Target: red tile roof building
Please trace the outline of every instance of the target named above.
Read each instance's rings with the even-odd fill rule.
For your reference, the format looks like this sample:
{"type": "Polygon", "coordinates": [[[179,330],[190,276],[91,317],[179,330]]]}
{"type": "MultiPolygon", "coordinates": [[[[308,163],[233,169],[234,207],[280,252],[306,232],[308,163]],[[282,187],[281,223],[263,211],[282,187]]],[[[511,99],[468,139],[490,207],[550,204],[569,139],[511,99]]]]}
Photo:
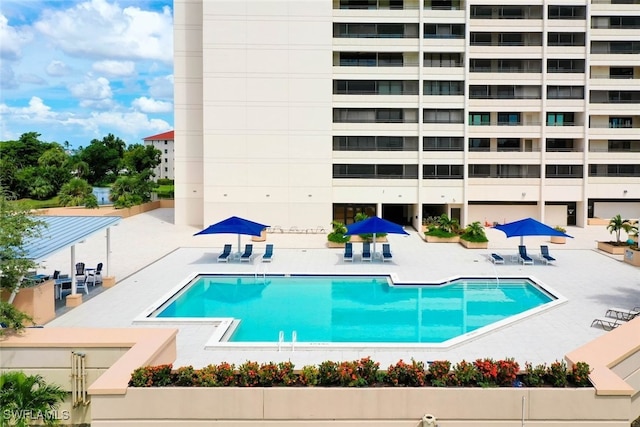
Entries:
{"type": "Polygon", "coordinates": [[[161,178],[166,179],[174,179],[174,131],[172,130],[159,134],[150,136],[143,139],[145,145],[151,145],[162,152],[161,162],[154,171],[156,180],[161,178]]]}

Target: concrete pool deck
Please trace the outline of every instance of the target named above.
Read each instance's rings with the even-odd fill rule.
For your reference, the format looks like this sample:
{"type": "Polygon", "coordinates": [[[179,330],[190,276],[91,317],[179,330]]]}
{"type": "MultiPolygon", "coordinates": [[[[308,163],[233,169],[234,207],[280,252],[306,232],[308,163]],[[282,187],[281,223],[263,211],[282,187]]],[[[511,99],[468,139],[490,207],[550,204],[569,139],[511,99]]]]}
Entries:
{"type": "MultiPolygon", "coordinates": [[[[596,241],[613,239],[604,226],[568,227],[568,234],[575,236],[564,245],[550,244],[547,237],[526,237],[524,241],[531,255],[538,255],[540,244],[547,244],[556,260],[555,265],[536,264],[523,266],[518,264],[493,265],[487,258],[488,253],[497,252],[507,256],[516,252],[519,238],[506,238],[502,232],[488,228],[489,250],[468,250],[457,244],[425,243],[415,230],[408,229],[410,236],[388,235],[394,256],[391,263],[361,263],[358,254],[354,263],[342,262],[343,250],[325,248],[326,234],[269,234],[267,242],[254,242],[255,258],[252,263],[216,263],[216,257],[224,243],[232,243],[236,250],[237,238],[232,235],[192,236],[199,228],[173,225],[173,209],[159,209],[125,219],[111,231],[111,263],[108,273],[117,277],[116,285],[48,323],[46,327],[132,327],[135,318],[189,275],[195,273],[278,273],[395,274],[403,281],[435,281],[457,276],[532,276],[560,293],[569,300],[560,306],[446,349],[416,348],[327,350],[320,347],[309,351],[285,349],[281,350],[204,348],[215,327],[209,322],[178,325],[178,357],[175,364],[199,367],[223,361],[242,363],[249,359],[262,362],[291,360],[297,367],[326,360],[350,360],[370,355],[384,367],[401,359],[433,360],[448,359],[454,362],[487,357],[498,359],[513,357],[519,362],[550,363],[606,332],[590,326],[593,318],[603,316],[608,307],[631,307],[640,305],[640,269],[622,262],[621,257],[609,256],[596,250],[596,241]],[[268,264],[262,264],[259,259],[266,243],[274,244],[274,260],[268,264]]],[[[90,265],[105,261],[104,234],[98,234],[76,247],[76,259],[90,265]]],[[[71,256],[67,250],[46,259],[42,268],[46,271],[57,269],[68,270],[71,256]]],[[[362,247],[354,243],[354,251],[357,255],[362,247]]],[[[168,327],[167,323],[141,327],[168,327]]],[[[243,236],[242,245],[250,241],[249,236],[243,236]]]]}

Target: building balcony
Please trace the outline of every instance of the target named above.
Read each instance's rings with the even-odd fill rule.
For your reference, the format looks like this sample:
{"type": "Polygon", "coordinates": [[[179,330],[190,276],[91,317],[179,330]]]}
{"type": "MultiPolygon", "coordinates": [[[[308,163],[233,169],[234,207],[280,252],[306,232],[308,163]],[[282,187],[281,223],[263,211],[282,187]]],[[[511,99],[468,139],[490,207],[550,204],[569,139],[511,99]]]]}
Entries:
{"type": "Polygon", "coordinates": [[[547,32],[582,32],[588,30],[588,25],[587,20],[583,19],[547,19],[547,32]]]}
{"type": "Polygon", "coordinates": [[[400,67],[367,67],[345,66],[333,66],[333,77],[336,79],[348,79],[354,76],[363,76],[361,77],[371,76],[371,79],[380,80],[390,80],[401,76],[414,77],[418,75],[419,70],[417,65],[407,65],[400,67]]]}
{"type": "Polygon", "coordinates": [[[459,135],[463,134],[464,130],[464,123],[446,123],[423,123],[422,128],[425,135],[434,136],[442,136],[459,135]]]}
{"type": "Polygon", "coordinates": [[[621,53],[595,53],[591,54],[589,60],[590,66],[609,66],[613,67],[620,66],[629,66],[629,64],[635,64],[640,63],[640,52],[630,52],[625,54],[621,53]]]}
{"type": "Polygon", "coordinates": [[[595,115],[615,115],[619,116],[624,115],[637,114],[640,110],[640,101],[635,103],[590,103],[589,108],[590,114],[595,115]]]}
{"type": "Polygon", "coordinates": [[[560,57],[560,56],[564,59],[577,59],[584,58],[586,54],[585,46],[547,46],[547,53],[548,57],[560,57]]]}
{"type": "Polygon", "coordinates": [[[585,129],[584,125],[578,124],[565,123],[562,125],[558,125],[552,126],[546,125],[545,130],[545,136],[548,138],[560,139],[561,138],[580,138],[584,137],[584,133],[585,129]]]}
{"type": "Polygon", "coordinates": [[[434,52],[463,52],[465,47],[465,42],[464,38],[424,38],[422,41],[423,47],[425,51],[434,52]]]}
{"type": "Polygon", "coordinates": [[[589,127],[589,137],[593,139],[637,139],[640,134],[640,127],[620,128],[611,128],[607,126],[601,127],[589,127]]]}
{"type": "Polygon", "coordinates": [[[335,107],[354,107],[358,105],[363,105],[369,108],[411,108],[416,106],[418,102],[418,95],[407,94],[405,95],[389,95],[371,94],[367,95],[359,94],[334,94],[332,100],[335,107]]]}
{"type": "Polygon", "coordinates": [[[548,109],[570,111],[583,111],[585,107],[585,99],[551,99],[547,98],[546,103],[548,109]]]}
{"type": "Polygon", "coordinates": [[[607,16],[611,15],[612,8],[612,4],[614,5],[616,14],[625,15],[631,14],[632,15],[636,15],[640,14],[640,3],[632,4],[624,4],[614,3],[610,0],[591,0],[590,8],[592,16],[607,16]]]}
{"type": "Polygon", "coordinates": [[[637,163],[640,163],[640,151],[635,152],[627,151],[589,151],[588,156],[589,162],[594,163],[602,163],[604,164],[609,163],[614,164],[619,163],[623,163],[632,160],[637,163]]]}
{"type": "Polygon", "coordinates": [[[424,67],[422,71],[424,80],[464,80],[464,67],[424,67]]]}
{"type": "Polygon", "coordinates": [[[457,109],[464,108],[464,102],[465,98],[464,95],[425,95],[423,98],[423,103],[431,107],[457,109]]]}
{"type": "Polygon", "coordinates": [[[540,151],[519,151],[506,150],[502,151],[469,151],[468,156],[468,162],[479,164],[536,164],[540,162],[541,155],[540,151]]]}
{"type": "Polygon", "coordinates": [[[334,132],[347,132],[351,131],[356,132],[376,132],[385,133],[393,132],[401,135],[405,134],[415,133],[418,128],[418,124],[414,122],[412,123],[404,123],[400,122],[392,123],[377,123],[373,122],[365,123],[346,123],[333,123],[332,128],[334,132]]]}
{"type": "Polygon", "coordinates": [[[505,98],[493,98],[491,99],[469,99],[468,104],[468,108],[476,110],[487,110],[504,112],[513,111],[520,111],[524,112],[531,111],[539,111],[541,106],[541,99],[505,98]]]}
{"type": "Polygon", "coordinates": [[[468,75],[468,80],[469,84],[491,84],[495,85],[500,84],[536,85],[542,85],[542,76],[541,72],[536,73],[526,72],[519,72],[515,71],[511,72],[493,71],[491,72],[470,72],[468,75]]]}
{"type": "Polygon", "coordinates": [[[548,163],[560,163],[560,162],[568,164],[581,164],[583,159],[584,154],[581,150],[580,152],[574,151],[569,152],[567,151],[547,151],[545,154],[545,161],[548,163]]]}
{"type": "Polygon", "coordinates": [[[518,46],[508,45],[501,46],[495,45],[473,45],[469,47],[469,55],[478,59],[490,59],[498,57],[504,59],[508,59],[512,58],[516,59],[523,58],[537,58],[542,56],[543,46],[526,46],[522,45],[518,46]]]}
{"type": "Polygon", "coordinates": [[[382,51],[386,50],[399,52],[410,51],[417,51],[419,46],[419,38],[343,38],[333,37],[333,50],[347,50],[376,51],[382,51]]]}
{"type": "Polygon", "coordinates": [[[547,85],[570,86],[585,82],[586,76],[584,72],[579,73],[547,73],[546,75],[547,85]]]}
{"type": "Polygon", "coordinates": [[[356,163],[360,162],[373,163],[384,163],[388,161],[392,162],[409,163],[417,163],[418,159],[418,151],[333,151],[332,154],[333,163],[356,163]]]}
{"type": "Polygon", "coordinates": [[[589,79],[590,90],[623,90],[640,91],[640,78],[611,78],[608,76],[603,76],[593,77],[589,79]]]}
{"type": "Polygon", "coordinates": [[[524,124],[502,125],[501,126],[494,122],[488,125],[472,125],[468,126],[468,136],[471,138],[540,138],[541,130],[540,124],[524,124]]]}
{"type": "Polygon", "coordinates": [[[543,23],[542,19],[469,19],[469,27],[470,31],[481,32],[494,32],[497,26],[498,27],[506,32],[529,32],[534,33],[543,31],[543,23]]]}

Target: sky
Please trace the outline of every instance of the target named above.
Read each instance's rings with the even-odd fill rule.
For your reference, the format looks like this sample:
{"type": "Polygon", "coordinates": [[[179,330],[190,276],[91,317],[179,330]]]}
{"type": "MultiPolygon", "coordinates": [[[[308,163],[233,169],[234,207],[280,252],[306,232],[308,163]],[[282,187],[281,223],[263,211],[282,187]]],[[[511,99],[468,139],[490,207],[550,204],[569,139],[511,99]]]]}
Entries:
{"type": "Polygon", "coordinates": [[[100,139],[111,133],[130,144],[142,143],[142,138],[173,129],[173,18],[172,1],[140,0],[0,0],[0,141],[15,140],[25,132],[40,132],[40,141],[68,143],[73,147],[88,146],[92,139],[100,139]]]}

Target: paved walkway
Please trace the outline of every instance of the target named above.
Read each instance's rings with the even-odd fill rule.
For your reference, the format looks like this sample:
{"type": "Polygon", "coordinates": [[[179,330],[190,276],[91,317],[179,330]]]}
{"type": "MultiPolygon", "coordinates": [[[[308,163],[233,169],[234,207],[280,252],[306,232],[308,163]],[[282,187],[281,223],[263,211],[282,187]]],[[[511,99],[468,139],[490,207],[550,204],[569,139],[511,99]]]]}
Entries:
{"type": "MultiPolygon", "coordinates": [[[[372,273],[395,274],[402,281],[437,281],[456,276],[532,276],[563,295],[568,301],[560,306],[446,349],[425,348],[349,349],[328,350],[321,347],[308,351],[287,349],[282,351],[259,349],[205,349],[205,344],[215,327],[207,322],[188,325],[179,324],[177,366],[190,364],[199,367],[223,361],[241,363],[247,360],[270,361],[292,360],[297,366],[329,360],[348,360],[368,356],[380,361],[383,367],[402,359],[436,360],[445,358],[455,362],[464,359],[514,357],[518,362],[548,363],[561,358],[570,351],[606,332],[590,326],[592,319],[603,315],[608,307],[631,307],[640,305],[640,269],[623,263],[619,257],[605,255],[595,250],[596,241],[612,239],[605,226],[569,227],[568,233],[576,237],[563,245],[550,244],[547,237],[526,237],[525,242],[531,252],[537,255],[540,244],[548,244],[552,255],[558,260],[554,266],[508,264],[495,266],[487,260],[487,254],[496,251],[506,255],[516,252],[519,238],[507,239],[501,231],[488,229],[489,250],[468,250],[457,244],[425,243],[414,230],[408,236],[388,235],[394,254],[393,263],[342,263],[342,249],[325,248],[326,234],[269,234],[267,243],[275,244],[274,262],[265,266],[257,259],[251,264],[217,263],[215,259],[225,242],[237,245],[237,237],[228,235],[193,236],[198,228],[173,225],[173,209],[159,209],[126,219],[111,231],[112,256],[108,274],[117,276],[118,285],[100,293],[49,323],[46,327],[133,327],[135,318],[192,273],[253,273],[265,270],[270,273],[372,273]]],[[[105,259],[104,234],[99,234],[76,247],[76,258],[91,266],[105,259]]],[[[70,254],[65,250],[45,261],[45,272],[70,264],[70,254]]],[[[264,250],[264,242],[255,242],[253,251],[259,256],[264,250]]],[[[243,245],[251,239],[243,235],[243,245]]]]}

